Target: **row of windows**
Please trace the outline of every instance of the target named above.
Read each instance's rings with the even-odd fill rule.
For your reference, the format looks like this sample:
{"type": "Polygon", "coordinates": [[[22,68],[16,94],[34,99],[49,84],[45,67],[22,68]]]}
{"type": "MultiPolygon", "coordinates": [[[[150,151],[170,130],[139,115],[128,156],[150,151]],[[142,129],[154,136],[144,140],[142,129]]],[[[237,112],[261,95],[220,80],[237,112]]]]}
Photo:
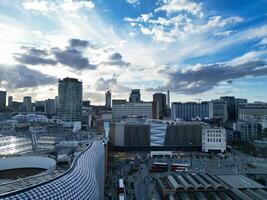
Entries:
{"type": "Polygon", "coordinates": [[[219,138],[209,138],[208,137],[207,142],[220,142],[223,141],[219,138]]]}
{"type": "Polygon", "coordinates": [[[208,133],[215,133],[213,132],[217,133],[220,133],[222,131],[219,129],[217,130],[207,130],[208,133]]]}
{"type": "MultiPolygon", "coordinates": [[[[207,134],[207,137],[221,137],[223,135],[219,134],[207,134]]],[[[203,135],[204,137],[204,134],[203,135]]]]}

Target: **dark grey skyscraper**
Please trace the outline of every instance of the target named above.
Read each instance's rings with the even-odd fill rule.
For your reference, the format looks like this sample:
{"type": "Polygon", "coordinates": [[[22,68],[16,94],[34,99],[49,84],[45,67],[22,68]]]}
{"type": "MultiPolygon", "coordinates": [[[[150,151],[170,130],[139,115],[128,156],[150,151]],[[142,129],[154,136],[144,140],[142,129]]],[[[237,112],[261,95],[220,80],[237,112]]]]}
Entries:
{"type": "Polygon", "coordinates": [[[58,91],[59,106],[57,112],[58,116],[61,120],[70,122],[81,121],[82,111],[82,82],[77,79],[67,77],[62,80],[59,80],[58,91]]]}
{"type": "Polygon", "coordinates": [[[47,99],[45,102],[45,113],[48,115],[52,115],[56,113],[56,106],[55,99],[47,99]]]}
{"type": "Polygon", "coordinates": [[[167,113],[166,96],[166,94],[160,93],[155,93],[153,96],[152,114],[153,119],[164,119],[162,118],[166,117],[167,113]]]}
{"type": "Polygon", "coordinates": [[[129,101],[133,103],[137,103],[141,101],[141,98],[140,89],[132,89],[129,99],[129,101]]]}
{"type": "Polygon", "coordinates": [[[0,91],[0,108],[5,108],[6,106],[6,91],[0,91]]]}
{"type": "Polygon", "coordinates": [[[105,104],[106,108],[111,108],[111,92],[109,91],[107,91],[105,95],[105,99],[106,97],[105,101],[106,99],[105,104]]]}
{"type": "Polygon", "coordinates": [[[233,96],[223,96],[225,97],[221,97],[219,98],[227,103],[228,119],[230,121],[235,122],[237,120],[238,116],[238,107],[246,103],[247,103],[247,99],[236,98],[233,96]]]}
{"type": "Polygon", "coordinates": [[[227,103],[227,104],[228,120],[231,121],[235,121],[236,119],[236,106],[235,97],[233,96],[223,96],[225,97],[221,97],[219,98],[227,103]]]}
{"type": "Polygon", "coordinates": [[[8,107],[11,108],[12,108],[13,97],[12,96],[8,96],[8,107]]]}
{"type": "Polygon", "coordinates": [[[23,111],[26,112],[32,112],[32,100],[31,96],[25,96],[23,99],[23,111]]]}

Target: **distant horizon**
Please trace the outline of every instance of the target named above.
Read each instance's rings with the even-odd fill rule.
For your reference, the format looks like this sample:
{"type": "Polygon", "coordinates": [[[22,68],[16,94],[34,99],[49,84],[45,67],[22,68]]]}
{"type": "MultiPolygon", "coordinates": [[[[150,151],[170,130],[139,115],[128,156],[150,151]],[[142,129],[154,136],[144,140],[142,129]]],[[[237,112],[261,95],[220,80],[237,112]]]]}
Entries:
{"type": "MultiPolygon", "coordinates": [[[[171,103],[180,102],[182,103],[193,102],[199,103],[197,102],[202,102],[216,100],[220,99],[220,97],[231,96],[233,95],[225,95],[223,96],[218,96],[218,98],[212,98],[211,96],[211,99],[203,100],[195,99],[191,101],[190,100],[186,101],[173,100],[175,101],[170,100],[170,104],[171,103]]],[[[247,103],[267,103],[267,102],[258,100],[256,101],[251,101],[247,98],[246,97],[232,96],[235,97],[237,99],[245,99],[249,102],[247,103]]],[[[101,104],[97,104],[93,103],[92,105],[92,102],[90,99],[84,99],[83,97],[82,101],[90,101],[90,103],[91,105],[100,106],[105,106],[105,102],[101,104]]],[[[32,102],[40,101],[44,101],[48,99],[55,99],[55,98],[57,95],[54,97],[44,99],[40,99],[36,100],[31,96],[29,96],[30,97],[32,98],[32,102]]],[[[142,92],[141,94],[141,102],[152,102],[153,100],[153,93],[150,100],[146,99],[142,99],[142,92]]],[[[130,92],[128,96],[129,97],[121,98],[118,97],[113,99],[111,95],[111,99],[114,100],[121,99],[125,99],[128,103],[129,101],[130,92]]],[[[13,99],[11,100],[18,102],[23,102],[23,98],[22,96],[22,99],[14,99],[13,95],[12,97],[13,99]]],[[[105,98],[105,93],[108,91],[110,91],[112,95],[112,91],[108,90],[105,92],[103,92],[103,98],[105,98]]],[[[7,96],[7,100],[10,95],[8,95],[8,91],[6,91],[7,96]]],[[[166,92],[159,92],[162,93],[167,94],[167,90],[166,92]]],[[[170,98],[171,100],[171,92],[170,94],[170,98]]],[[[137,89],[139,88],[135,88],[133,89],[137,89]]],[[[28,97],[28,96],[25,96],[24,97],[28,97]]],[[[4,91],[2,90],[0,90],[0,91],[4,91]]],[[[69,78],[71,78],[70,76],[69,78]]],[[[8,104],[8,101],[7,102],[8,104]]]]}
{"type": "Polygon", "coordinates": [[[105,101],[104,91],[111,90],[113,99],[120,98],[128,99],[131,88],[140,88],[143,101],[149,101],[155,92],[171,91],[171,102],[180,101],[180,102],[217,99],[221,96],[234,96],[247,99],[251,102],[258,101],[267,102],[266,86],[267,82],[267,4],[266,0],[223,0],[219,1],[209,0],[158,0],[154,1],[138,0],[59,0],[55,1],[37,0],[1,0],[0,5],[0,39],[1,43],[0,56],[0,90],[6,90],[13,99],[20,101],[25,96],[30,96],[37,101],[55,97],[57,93],[57,80],[66,77],[77,78],[83,82],[83,96],[85,100],[89,100],[95,105],[103,105],[105,101]]]}

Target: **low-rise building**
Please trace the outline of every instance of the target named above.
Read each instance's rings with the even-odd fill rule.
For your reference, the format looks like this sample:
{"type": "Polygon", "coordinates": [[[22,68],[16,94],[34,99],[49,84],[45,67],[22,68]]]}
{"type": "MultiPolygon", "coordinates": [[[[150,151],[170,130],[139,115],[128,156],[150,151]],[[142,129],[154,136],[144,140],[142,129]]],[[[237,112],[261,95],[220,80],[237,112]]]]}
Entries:
{"type": "Polygon", "coordinates": [[[127,117],[134,117],[132,116],[146,118],[152,119],[152,103],[150,102],[141,102],[137,103],[123,102],[119,104],[113,103],[112,112],[115,119],[127,117]]]}
{"type": "Polygon", "coordinates": [[[236,130],[240,132],[240,137],[241,141],[245,142],[252,141],[258,138],[258,137],[262,132],[262,124],[257,120],[241,120],[236,123],[236,130]]]}
{"type": "Polygon", "coordinates": [[[238,119],[241,120],[249,120],[254,119],[261,120],[265,117],[263,116],[267,116],[267,103],[263,103],[260,102],[256,103],[249,103],[240,105],[238,109],[238,119]]]}
{"type": "Polygon", "coordinates": [[[218,151],[222,153],[223,152],[225,152],[226,148],[226,130],[222,127],[203,127],[202,132],[202,151],[205,152],[218,151]]]}
{"type": "Polygon", "coordinates": [[[211,102],[203,102],[199,103],[195,102],[188,102],[184,103],[178,102],[173,102],[172,105],[171,111],[171,115],[173,120],[180,119],[187,121],[190,121],[195,118],[205,119],[210,118],[212,117],[211,108],[211,102]]]}

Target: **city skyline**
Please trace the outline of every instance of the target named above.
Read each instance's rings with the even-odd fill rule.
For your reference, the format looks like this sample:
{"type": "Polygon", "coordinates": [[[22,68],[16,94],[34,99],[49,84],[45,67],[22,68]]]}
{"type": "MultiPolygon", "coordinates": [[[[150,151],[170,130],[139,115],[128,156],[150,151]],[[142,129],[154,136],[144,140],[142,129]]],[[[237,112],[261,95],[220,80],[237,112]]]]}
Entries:
{"type": "Polygon", "coordinates": [[[267,69],[266,63],[267,55],[267,2],[263,0],[251,1],[234,1],[226,0],[214,3],[214,1],[166,0],[149,2],[144,0],[126,0],[112,1],[103,0],[81,1],[62,0],[54,1],[34,0],[12,1],[2,0],[0,4],[0,37],[2,44],[0,52],[0,90],[7,90],[8,96],[12,95],[14,100],[20,100],[25,96],[32,96],[34,100],[53,98],[57,95],[57,80],[67,77],[77,78],[84,83],[84,99],[90,99],[93,104],[104,104],[106,91],[111,90],[113,99],[123,98],[127,99],[132,88],[141,88],[142,100],[151,100],[153,93],[171,91],[171,101],[191,101],[216,99],[222,96],[233,96],[246,98],[250,101],[267,101],[267,97],[265,93],[267,69]]]}

